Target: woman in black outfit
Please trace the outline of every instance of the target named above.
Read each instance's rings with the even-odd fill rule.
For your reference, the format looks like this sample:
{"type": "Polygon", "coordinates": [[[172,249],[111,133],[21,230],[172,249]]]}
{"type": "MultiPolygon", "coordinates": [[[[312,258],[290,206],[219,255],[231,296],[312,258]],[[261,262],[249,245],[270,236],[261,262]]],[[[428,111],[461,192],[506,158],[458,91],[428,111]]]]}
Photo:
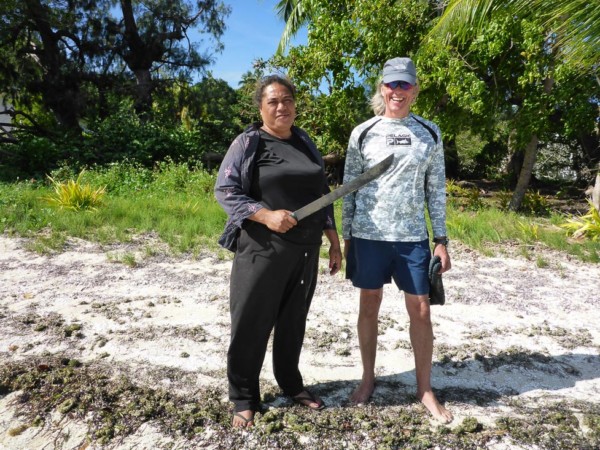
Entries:
{"type": "Polygon", "coordinates": [[[270,335],[273,330],[273,369],[276,380],[281,389],[297,403],[315,410],[324,408],[323,401],[306,390],[298,367],[307,316],[316,285],[320,247],[324,233],[330,242],[329,257],[330,274],[335,274],[341,266],[342,256],[331,205],[297,222],[290,213],[328,192],[323,161],[314,143],[303,130],[293,125],[296,115],[294,86],[287,78],[275,75],[262,79],[257,86],[255,97],[263,121],[249,127],[233,141],[221,165],[215,188],[216,198],[229,216],[220,244],[235,252],[230,283],[231,338],[227,363],[230,399],[234,404],[233,427],[252,427],[255,412],[260,410],[259,377],[270,335]]]}

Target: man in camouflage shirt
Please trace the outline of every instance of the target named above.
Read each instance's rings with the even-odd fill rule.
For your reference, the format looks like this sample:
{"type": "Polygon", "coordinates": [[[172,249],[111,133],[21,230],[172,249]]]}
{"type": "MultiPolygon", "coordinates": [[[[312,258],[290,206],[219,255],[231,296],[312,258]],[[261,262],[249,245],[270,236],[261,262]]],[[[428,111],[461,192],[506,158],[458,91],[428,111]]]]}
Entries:
{"type": "Polygon", "coordinates": [[[347,263],[346,278],[351,279],[354,286],[360,288],[360,307],[357,327],[363,367],[363,376],[360,384],[350,397],[353,403],[363,403],[369,400],[375,388],[375,363],[378,328],[378,316],[383,294],[383,285],[391,282],[392,277],[400,290],[404,291],[406,306],[410,321],[410,337],[415,359],[417,386],[417,396],[438,422],[449,423],[453,415],[437,400],[430,383],[433,346],[433,334],[430,316],[428,268],[431,256],[425,211],[426,207],[431,221],[434,238],[434,255],[441,257],[441,274],[452,267],[447,248],[445,174],[443,146],[439,126],[412,113],[409,108],[418,95],[416,68],[410,58],[393,58],[384,64],[383,79],[372,102],[376,116],[356,127],[351,134],[346,157],[344,183],[348,182],[392,153],[395,161],[388,171],[355,193],[344,197],[342,219],[347,263]]]}

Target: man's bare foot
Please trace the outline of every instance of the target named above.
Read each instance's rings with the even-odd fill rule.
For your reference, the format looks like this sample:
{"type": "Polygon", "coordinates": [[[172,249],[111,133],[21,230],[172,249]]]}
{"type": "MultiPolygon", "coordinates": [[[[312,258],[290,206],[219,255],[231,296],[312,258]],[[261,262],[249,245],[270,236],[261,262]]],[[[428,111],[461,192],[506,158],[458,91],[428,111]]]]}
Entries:
{"type": "Polygon", "coordinates": [[[433,391],[426,391],[423,395],[419,396],[420,399],[423,404],[429,411],[436,420],[444,424],[450,423],[453,419],[453,415],[443,406],[439,403],[433,391]]]}
{"type": "Polygon", "coordinates": [[[238,412],[234,413],[232,423],[232,427],[237,428],[248,428],[254,426],[254,411],[250,410],[245,410],[238,412]]]}
{"type": "Polygon", "coordinates": [[[363,380],[360,384],[350,396],[350,402],[356,405],[361,404],[367,403],[370,399],[374,391],[375,385],[374,380],[369,380],[367,381],[363,380]]]}

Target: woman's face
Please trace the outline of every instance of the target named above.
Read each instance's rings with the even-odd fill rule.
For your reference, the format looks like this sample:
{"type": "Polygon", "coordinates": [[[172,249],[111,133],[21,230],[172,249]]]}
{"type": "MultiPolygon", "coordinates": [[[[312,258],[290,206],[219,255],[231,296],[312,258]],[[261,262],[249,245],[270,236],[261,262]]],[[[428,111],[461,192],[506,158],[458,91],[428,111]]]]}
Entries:
{"type": "Polygon", "coordinates": [[[296,116],[295,102],[291,92],[283,85],[277,83],[273,83],[265,88],[263,94],[260,107],[260,112],[263,123],[263,127],[270,133],[278,137],[286,138],[290,136],[292,126],[296,116]]]}
{"type": "Polygon", "coordinates": [[[381,91],[386,107],[384,116],[392,118],[403,118],[409,115],[411,105],[416,98],[418,91],[418,85],[408,85],[411,87],[405,90],[398,86],[393,89],[385,83],[381,85],[381,91]]]}

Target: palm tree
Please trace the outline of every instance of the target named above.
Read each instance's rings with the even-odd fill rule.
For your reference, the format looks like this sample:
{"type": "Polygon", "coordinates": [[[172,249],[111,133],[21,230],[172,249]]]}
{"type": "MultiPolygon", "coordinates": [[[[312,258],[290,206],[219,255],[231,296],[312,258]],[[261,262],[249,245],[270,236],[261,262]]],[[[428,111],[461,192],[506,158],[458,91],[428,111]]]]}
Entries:
{"type": "Polygon", "coordinates": [[[482,29],[485,22],[495,11],[503,11],[510,10],[520,17],[534,16],[543,19],[552,31],[556,46],[565,59],[577,65],[586,72],[596,72],[600,63],[600,6],[598,0],[500,0],[451,0],[445,10],[440,20],[427,36],[432,37],[455,37],[463,39],[471,34],[473,29],[478,30],[482,29]]]}
{"type": "Polygon", "coordinates": [[[286,25],[282,34],[276,53],[280,55],[284,52],[288,45],[291,38],[305,25],[309,22],[311,15],[311,2],[306,0],[280,0],[276,6],[277,16],[286,22],[286,25]]]}
{"type": "MultiPolygon", "coordinates": [[[[516,18],[534,17],[543,22],[550,31],[547,42],[552,43],[553,54],[578,67],[581,74],[596,74],[596,79],[600,82],[597,72],[600,65],[600,9],[598,1],[580,0],[450,0],[439,21],[426,37],[425,42],[430,38],[441,38],[445,40],[464,41],[471,39],[485,27],[486,22],[496,12],[512,12],[516,18]]],[[[538,135],[534,132],[524,150],[524,159],[509,207],[512,211],[519,209],[530,181],[537,154],[538,135]]],[[[554,81],[551,74],[544,82],[544,93],[549,94],[552,89],[554,81]]]]}

